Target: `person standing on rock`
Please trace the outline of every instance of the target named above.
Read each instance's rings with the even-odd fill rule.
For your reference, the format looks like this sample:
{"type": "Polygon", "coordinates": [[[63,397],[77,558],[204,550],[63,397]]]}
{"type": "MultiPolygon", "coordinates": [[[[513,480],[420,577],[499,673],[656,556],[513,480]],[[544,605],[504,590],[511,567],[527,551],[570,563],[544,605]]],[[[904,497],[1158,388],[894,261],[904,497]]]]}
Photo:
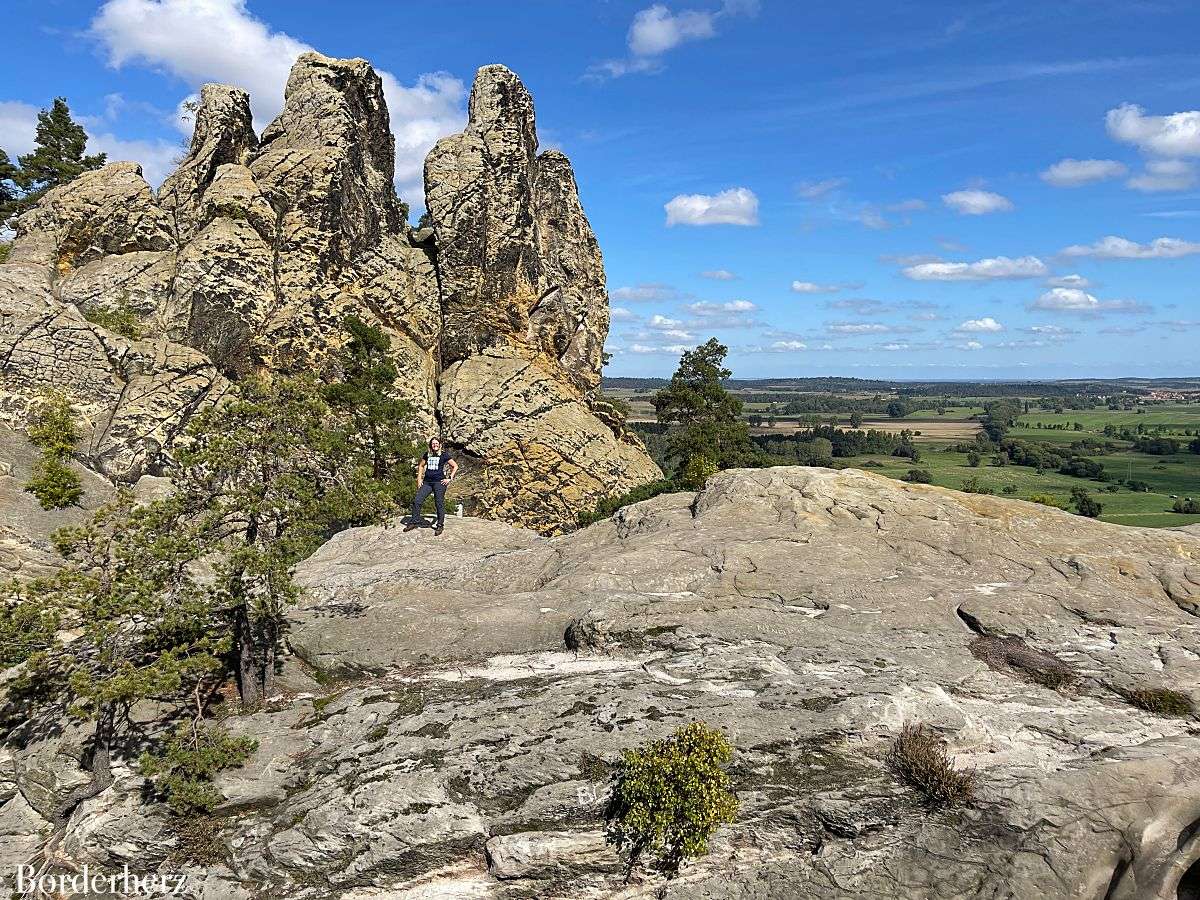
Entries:
{"type": "Polygon", "coordinates": [[[429,439],[427,452],[421,456],[417,474],[418,489],[412,506],[410,519],[403,531],[410,531],[426,523],[420,508],[432,492],[435,500],[436,518],[434,529],[435,536],[443,533],[445,518],[445,496],[447,487],[455,476],[458,465],[450,453],[444,451],[440,439],[435,437],[429,439]]]}

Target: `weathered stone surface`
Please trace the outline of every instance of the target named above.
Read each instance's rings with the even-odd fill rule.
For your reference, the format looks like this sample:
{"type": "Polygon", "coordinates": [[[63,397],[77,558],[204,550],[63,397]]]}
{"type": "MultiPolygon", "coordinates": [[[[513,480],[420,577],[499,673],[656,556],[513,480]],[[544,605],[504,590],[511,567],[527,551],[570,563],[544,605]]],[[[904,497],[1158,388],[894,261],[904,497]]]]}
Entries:
{"type": "MultiPolygon", "coordinates": [[[[783,468],[721,472],[702,493],[659,496],[573,535],[548,539],[482,520],[452,519],[444,536],[375,527],[345,532],[300,566],[296,576],[307,588],[292,634],[298,653],[316,652],[326,673],[351,678],[321,699],[280,697],[269,709],[225,721],[261,743],[247,767],[219,776],[229,802],[218,830],[234,872],[212,876],[270,896],[589,898],[904,898],[1179,900],[1188,897],[1200,852],[1200,740],[1193,721],[1155,716],[1126,703],[1113,686],[1167,686],[1195,695],[1200,658],[1196,619],[1163,584],[1163,573],[1200,561],[1200,540],[1186,533],[1106,525],[1036,505],[897,482],[863,472],[783,468]],[[723,729],[737,748],[731,771],[741,806],[737,821],[717,833],[709,852],[669,884],[641,871],[626,885],[619,859],[601,840],[608,779],[620,752],[698,718],[723,729]],[[938,729],[958,766],[978,768],[978,800],[956,811],[931,810],[885,766],[886,749],[903,724],[920,721],[938,729]],[[1012,637],[1071,666],[1077,680],[1057,691],[977,653],[981,635],[1012,637]],[[566,631],[605,638],[562,645],[566,631]]],[[[86,831],[88,859],[115,859],[145,840],[134,783],[123,780],[94,803],[87,823],[77,815],[68,833],[86,831]]],[[[33,829],[19,791],[0,810],[0,846],[18,846],[33,829]]]]}
{"type": "Polygon", "coordinates": [[[159,192],[159,201],[164,211],[171,217],[175,234],[180,242],[186,242],[207,221],[202,209],[206,193],[222,166],[229,164],[244,164],[259,142],[253,128],[249,97],[245,91],[227,85],[207,84],[201,89],[189,154],[172,175],[165,180],[159,192]]]}
{"type": "Polygon", "coordinates": [[[486,460],[475,494],[486,513],[506,521],[526,523],[549,532],[571,523],[579,510],[589,508],[606,496],[622,493],[662,475],[634,434],[620,435],[596,416],[581,393],[570,383],[560,379],[545,357],[493,349],[453,364],[441,375],[439,409],[445,438],[486,460]]]}
{"type": "Polygon", "coordinates": [[[178,341],[185,332],[188,322],[187,310],[178,308],[172,293],[176,272],[176,255],[174,251],[134,251],[128,253],[102,257],[73,270],[56,284],[55,293],[62,302],[78,306],[85,314],[97,310],[129,310],[141,320],[140,327],[146,337],[165,337],[178,341]]]}
{"type": "Polygon", "coordinates": [[[218,397],[228,386],[205,356],[190,348],[160,340],[129,341],[83,319],[75,308],[53,300],[43,269],[13,264],[0,267],[0,380],[0,415],[8,425],[23,429],[29,404],[47,388],[61,390],[71,398],[80,417],[84,437],[79,450],[81,460],[104,475],[131,483],[162,464],[162,454],[196,409],[218,397]]]}
{"type": "Polygon", "coordinates": [[[113,162],[96,171],[86,172],[73,181],[49,191],[37,206],[19,218],[9,262],[46,266],[60,276],[103,256],[143,250],[156,251],[172,249],[174,242],[168,219],[158,206],[153,193],[142,176],[141,166],[132,162],[113,162]]]}

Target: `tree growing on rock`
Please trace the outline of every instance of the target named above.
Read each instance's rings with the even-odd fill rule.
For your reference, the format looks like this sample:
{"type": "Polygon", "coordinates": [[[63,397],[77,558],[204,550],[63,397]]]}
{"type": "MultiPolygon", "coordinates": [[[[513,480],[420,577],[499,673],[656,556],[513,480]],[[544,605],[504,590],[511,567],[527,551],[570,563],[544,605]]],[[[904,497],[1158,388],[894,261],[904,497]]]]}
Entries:
{"type": "Polygon", "coordinates": [[[66,563],[56,575],[9,588],[9,600],[21,613],[24,627],[15,660],[25,664],[9,695],[29,712],[62,711],[91,727],[84,763],[91,780],[70,793],[57,807],[55,819],[61,826],[80,803],[103,792],[112,782],[111,754],[131,728],[129,710],[142,701],[188,694],[219,674],[228,643],[220,612],[220,596],[193,574],[205,546],[192,513],[179,497],[138,505],[127,491],[97,512],[86,525],[57,531],[53,542],[66,563]]]}
{"type": "Polygon", "coordinates": [[[670,427],[667,439],[668,451],[685,465],[694,456],[705,456],[720,468],[747,463],[757,456],[750,438],[747,423],[741,419],[742,404],[723,387],[722,382],[733,374],[723,365],[728,349],[713,338],[704,344],[683,353],[679,365],[668,386],[658,391],[654,398],[658,421],[670,427]]]}
{"type": "Polygon", "coordinates": [[[58,96],[49,109],[43,109],[38,116],[34,150],[18,158],[18,167],[14,170],[6,154],[0,161],[0,183],[8,183],[8,189],[0,194],[0,221],[7,225],[14,218],[35,205],[46,191],[72,180],[84,172],[102,167],[106,161],[105,153],[85,155],[88,138],[85,129],[73,120],[66,99],[58,96]]]}
{"type": "Polygon", "coordinates": [[[61,392],[49,391],[32,408],[28,434],[30,439],[42,452],[34,466],[32,477],[24,489],[35,495],[44,510],[59,509],[76,504],[83,495],[82,482],[79,475],[68,465],[79,438],[79,432],[69,400],[61,392]]]}

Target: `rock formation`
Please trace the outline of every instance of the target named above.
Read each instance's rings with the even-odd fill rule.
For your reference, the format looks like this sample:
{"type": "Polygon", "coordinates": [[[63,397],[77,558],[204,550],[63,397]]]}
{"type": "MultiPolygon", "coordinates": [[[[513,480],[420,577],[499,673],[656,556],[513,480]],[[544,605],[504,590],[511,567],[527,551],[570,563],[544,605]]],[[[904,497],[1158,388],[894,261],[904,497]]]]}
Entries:
{"type": "Polygon", "coordinates": [[[397,392],[415,408],[415,429],[422,435],[442,432],[465,456],[467,507],[546,531],[557,531],[604,496],[621,493],[661,474],[641,445],[596,395],[609,316],[600,249],[583,212],[569,161],[559,152],[538,153],[532,99],[516,75],[501,66],[485,66],[476,77],[466,132],[438,143],[426,163],[426,188],[433,229],[413,233],[393,187],[394,147],[381,79],[365,60],[338,60],[307,52],[292,67],[281,112],[259,138],[253,130],[248,94],[234,87],[208,84],[201,93],[190,151],[155,196],[134,163],[113,163],[48,193],[40,205],[21,219],[9,263],[0,269],[0,352],[4,418],[19,427],[31,396],[48,383],[66,388],[96,431],[82,460],[109,477],[127,480],[168,468],[171,442],[198,405],[219,395],[226,381],[254,372],[326,371],[345,337],[341,322],[350,314],[387,331],[402,377],[397,392]],[[86,322],[88,312],[118,307],[138,316],[145,340],[133,342],[86,322]]]}
{"type": "MultiPolygon", "coordinates": [[[[551,538],[477,518],[456,522],[429,557],[427,533],[370,527],[341,533],[299,568],[304,593],[291,634],[286,693],[261,711],[225,719],[229,728],[259,739],[250,763],[220,776],[226,802],[213,819],[204,863],[183,862],[196,846],[161,805],[146,799],[131,758],[119,760],[116,785],[75,813],[60,848],[74,864],[188,871],[193,897],[748,898],[1034,900],[1191,900],[1200,877],[1200,742],[1194,720],[1157,716],[1127,702],[1121,690],[1168,686],[1200,700],[1200,536],[1108,525],[1033,504],[897,482],[873,474],[796,467],[720,472],[700,494],[661,495],[573,535],[551,538]],[[602,835],[606,785],[621,752],[697,718],[723,729],[737,748],[732,767],[741,813],[673,883],[639,872],[629,883],[602,835]],[[956,767],[978,769],[977,800],[957,810],[930,809],[884,763],[891,740],[911,722],[926,722],[945,738],[956,767]]],[[[44,814],[79,780],[74,739],[70,732],[13,749],[0,767],[0,860],[17,861],[49,830],[44,814]]]]}

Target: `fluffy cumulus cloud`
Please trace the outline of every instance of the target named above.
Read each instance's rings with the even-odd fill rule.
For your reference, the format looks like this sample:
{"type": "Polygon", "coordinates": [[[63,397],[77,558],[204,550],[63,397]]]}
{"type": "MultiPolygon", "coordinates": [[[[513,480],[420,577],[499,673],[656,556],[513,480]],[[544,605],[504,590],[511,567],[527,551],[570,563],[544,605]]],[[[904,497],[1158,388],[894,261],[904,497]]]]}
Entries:
{"type": "Polygon", "coordinates": [[[1109,235],[1089,245],[1071,245],[1061,251],[1062,255],[1070,257],[1088,257],[1100,259],[1171,259],[1200,254],[1200,243],[1169,237],[1161,237],[1147,243],[1142,244],[1121,237],[1109,235]]]}
{"type": "Polygon", "coordinates": [[[1001,256],[979,260],[975,262],[930,262],[909,266],[902,270],[906,278],[919,281],[980,281],[1000,279],[1016,279],[1040,277],[1049,273],[1045,263],[1037,257],[1030,256],[1011,258],[1001,256]]]}
{"type": "Polygon", "coordinates": [[[695,336],[684,327],[685,322],[655,313],[647,323],[647,328],[662,338],[667,338],[679,341],[691,341],[695,336]]]}
{"type": "Polygon", "coordinates": [[[724,17],[756,15],[759,7],[758,0],[726,0],[719,9],[711,10],[685,10],[673,11],[666,5],[657,3],[636,12],[628,30],[626,41],[629,53],[627,57],[607,60],[589,67],[585,76],[591,80],[601,80],[633,74],[660,71],[663,67],[662,57],[668,52],[685,43],[710,39],[716,36],[718,25],[724,17]]]}
{"type": "Polygon", "coordinates": [[[1200,156],[1200,110],[1185,111],[1163,116],[1147,115],[1142,107],[1126,102],[1106,114],[1106,126],[1109,134],[1116,140],[1135,145],[1145,152],[1166,157],[1200,156]]]}
{"type": "Polygon", "coordinates": [[[733,272],[723,269],[703,271],[700,276],[709,280],[726,281],[736,280],[738,276],[733,272]]]}
{"type": "Polygon", "coordinates": [[[967,189],[949,193],[942,196],[943,203],[948,207],[963,215],[984,215],[1012,210],[1015,206],[1009,199],[1000,194],[979,189],[967,189]]]}
{"type": "Polygon", "coordinates": [[[1052,165],[1040,173],[1041,180],[1056,187],[1075,187],[1124,176],[1128,170],[1123,163],[1113,160],[1087,159],[1082,160],[1070,158],[1066,158],[1052,165]]]}
{"type": "Polygon", "coordinates": [[[610,316],[613,321],[633,321],[638,318],[637,314],[627,308],[618,306],[613,306],[610,311],[610,316]]]}
{"type": "Polygon", "coordinates": [[[1146,312],[1149,308],[1142,304],[1126,300],[1102,301],[1093,295],[1081,289],[1061,288],[1051,288],[1029,305],[1029,310],[1034,310],[1093,315],[1109,312],[1128,313],[1146,312]]]}
{"type": "Polygon", "coordinates": [[[774,342],[770,345],[770,349],[775,352],[795,352],[807,350],[807,345],[803,342],[798,340],[783,340],[774,342]]]}
{"type": "Polygon", "coordinates": [[[744,187],[737,187],[712,195],[697,194],[687,195],[678,195],[665,204],[667,226],[682,225],[698,226],[724,224],[744,226],[758,225],[758,199],[754,192],[744,187]]]}
{"type": "Polygon", "coordinates": [[[1179,159],[1154,159],[1146,161],[1144,171],[1132,177],[1126,182],[1129,188],[1148,193],[1169,192],[1188,190],[1198,183],[1196,168],[1191,162],[1179,159]]]}
{"type": "MultiPolygon", "coordinates": [[[[106,0],[91,24],[91,33],[106,51],[109,64],[117,68],[136,63],[171,73],[193,88],[209,81],[229,83],[249,90],[256,126],[261,129],[280,110],[288,73],[297,56],[315,48],[282,32],[275,31],[248,11],[245,0],[106,0]]],[[[421,198],[420,174],[424,157],[437,138],[461,129],[465,121],[466,85],[445,72],[423,74],[409,87],[388,72],[381,71],[397,152],[397,185],[402,195],[414,201],[421,198]]]]}
{"type": "Polygon", "coordinates": [[[1004,326],[995,319],[991,317],[982,317],[975,319],[970,319],[962,322],[955,330],[964,333],[993,333],[1003,331],[1004,326]]]}

